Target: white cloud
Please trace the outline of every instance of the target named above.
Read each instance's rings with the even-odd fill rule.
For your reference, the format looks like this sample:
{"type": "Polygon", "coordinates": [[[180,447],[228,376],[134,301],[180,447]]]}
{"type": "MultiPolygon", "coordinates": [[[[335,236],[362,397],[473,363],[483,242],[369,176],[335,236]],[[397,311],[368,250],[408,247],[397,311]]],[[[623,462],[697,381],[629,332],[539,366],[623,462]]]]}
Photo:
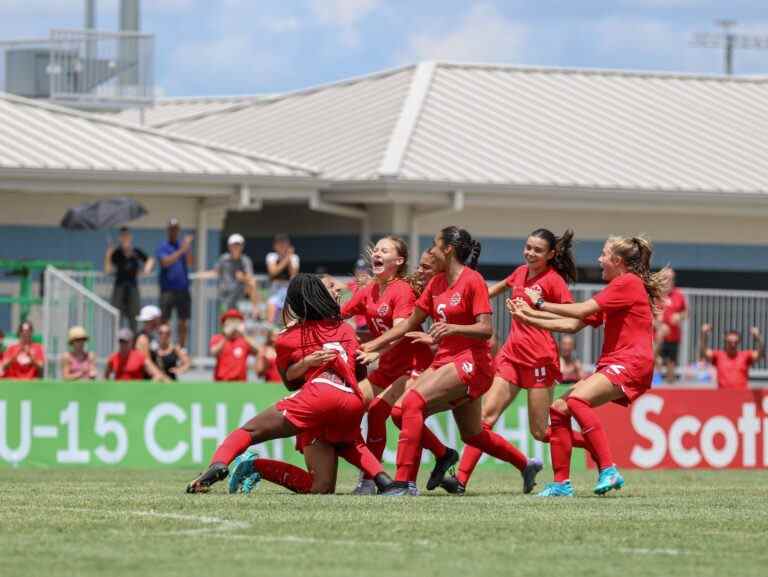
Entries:
{"type": "Polygon", "coordinates": [[[380,0],[311,0],[311,9],[319,21],[323,24],[338,26],[344,28],[353,26],[377,8],[380,4],[380,0]]]}
{"type": "Polygon", "coordinates": [[[405,61],[432,60],[497,61],[520,61],[528,35],[527,28],[521,23],[504,18],[491,3],[476,3],[455,28],[447,31],[441,30],[419,33],[409,39],[404,57],[405,61]]]}
{"type": "Polygon", "coordinates": [[[256,25],[261,27],[270,32],[279,34],[282,33],[294,32],[302,28],[301,23],[296,17],[266,17],[256,22],[256,25]]]}

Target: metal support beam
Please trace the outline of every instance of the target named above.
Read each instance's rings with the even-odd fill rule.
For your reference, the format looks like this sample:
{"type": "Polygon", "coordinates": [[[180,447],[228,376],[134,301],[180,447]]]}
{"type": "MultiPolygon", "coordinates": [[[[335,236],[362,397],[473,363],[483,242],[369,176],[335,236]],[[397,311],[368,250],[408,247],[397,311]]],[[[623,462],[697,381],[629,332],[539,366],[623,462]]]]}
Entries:
{"type": "Polygon", "coordinates": [[[462,212],[465,206],[465,193],[459,189],[451,193],[451,201],[449,207],[442,207],[435,210],[421,211],[417,211],[414,205],[411,205],[411,213],[409,237],[409,268],[411,272],[415,271],[421,254],[419,243],[420,231],[420,223],[425,219],[429,217],[452,214],[462,212]]]}
{"type": "MultiPolygon", "coordinates": [[[[197,209],[196,236],[195,242],[196,254],[195,263],[197,271],[203,271],[207,269],[208,251],[208,212],[212,209],[205,205],[205,199],[199,199],[197,209]]],[[[195,340],[197,347],[197,357],[207,357],[206,344],[206,329],[205,322],[206,316],[204,286],[204,280],[197,280],[194,295],[195,300],[194,304],[195,310],[195,340]]]]}

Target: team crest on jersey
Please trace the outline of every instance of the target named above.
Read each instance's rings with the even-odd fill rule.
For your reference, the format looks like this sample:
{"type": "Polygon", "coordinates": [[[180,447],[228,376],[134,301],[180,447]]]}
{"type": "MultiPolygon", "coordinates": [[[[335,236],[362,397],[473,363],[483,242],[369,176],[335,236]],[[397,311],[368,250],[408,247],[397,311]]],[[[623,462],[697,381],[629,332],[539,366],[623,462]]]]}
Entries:
{"type": "Polygon", "coordinates": [[[378,308],[377,314],[381,317],[386,317],[389,312],[390,308],[388,304],[383,304],[378,308]]]}
{"type": "Polygon", "coordinates": [[[470,374],[473,372],[473,363],[466,361],[462,363],[462,369],[465,373],[470,374]]]}
{"type": "Polygon", "coordinates": [[[458,306],[461,302],[462,298],[461,293],[457,292],[451,296],[449,300],[449,304],[452,306],[458,306]]]}
{"type": "Polygon", "coordinates": [[[530,288],[528,289],[539,294],[540,295],[541,295],[543,291],[540,285],[537,284],[527,288],[530,288]]]}

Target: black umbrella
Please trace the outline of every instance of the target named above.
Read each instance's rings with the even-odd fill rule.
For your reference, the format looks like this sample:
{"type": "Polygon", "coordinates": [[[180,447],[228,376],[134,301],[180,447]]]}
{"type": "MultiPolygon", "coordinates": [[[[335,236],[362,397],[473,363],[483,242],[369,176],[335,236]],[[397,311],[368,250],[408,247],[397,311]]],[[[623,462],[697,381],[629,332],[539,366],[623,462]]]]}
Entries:
{"type": "Polygon", "coordinates": [[[147,214],[147,210],[139,203],[132,199],[125,197],[119,197],[80,205],[68,210],[61,222],[63,228],[71,230],[91,230],[114,227],[135,219],[147,214]]]}

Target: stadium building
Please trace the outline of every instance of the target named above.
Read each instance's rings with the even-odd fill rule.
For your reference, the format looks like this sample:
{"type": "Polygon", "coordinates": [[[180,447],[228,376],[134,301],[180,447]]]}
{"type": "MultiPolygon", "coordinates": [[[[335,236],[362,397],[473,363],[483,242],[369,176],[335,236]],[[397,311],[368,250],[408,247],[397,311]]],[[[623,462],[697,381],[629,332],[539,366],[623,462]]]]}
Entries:
{"type": "Polygon", "coordinates": [[[104,234],[63,231],[58,224],[66,209],[88,198],[119,194],[137,197],[149,210],[149,216],[135,223],[138,246],[154,247],[162,237],[164,221],[173,214],[198,234],[197,261],[211,264],[228,232],[243,232],[255,262],[261,265],[274,233],[290,232],[307,271],[322,266],[340,274],[349,271],[362,245],[378,235],[393,231],[424,246],[440,226],[450,222],[465,226],[485,242],[481,263],[489,276],[501,275],[520,260],[521,244],[532,227],[575,228],[583,280],[597,280],[595,262],[604,238],[611,233],[645,232],[656,242],[656,262],[675,265],[683,287],[768,288],[768,262],[763,257],[768,185],[768,79],[425,62],[276,96],[162,100],[142,114],[130,109],[115,116],[87,114],[10,95],[0,97],[0,239],[0,257],[89,259],[98,266],[103,257],[104,234]]]}

